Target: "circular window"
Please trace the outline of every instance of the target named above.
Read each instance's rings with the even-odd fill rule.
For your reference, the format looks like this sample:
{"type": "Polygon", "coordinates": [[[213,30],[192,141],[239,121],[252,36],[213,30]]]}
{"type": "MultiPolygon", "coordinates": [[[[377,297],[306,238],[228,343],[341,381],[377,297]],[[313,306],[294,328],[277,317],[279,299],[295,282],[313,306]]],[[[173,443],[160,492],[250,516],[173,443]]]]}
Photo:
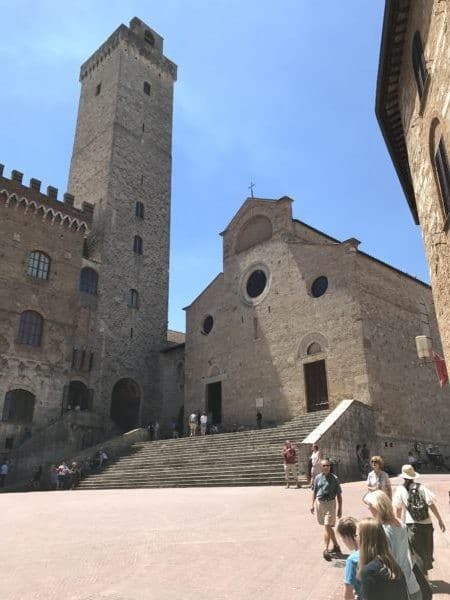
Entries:
{"type": "Polygon", "coordinates": [[[266,287],[267,281],[267,277],[263,270],[258,269],[258,270],[253,271],[247,280],[246,288],[247,293],[250,298],[255,298],[261,295],[266,287]]]}
{"type": "Polygon", "coordinates": [[[321,277],[316,278],[312,284],[311,289],[311,293],[313,297],[317,298],[323,295],[324,295],[327,290],[328,286],[328,281],[327,277],[323,276],[319,276],[321,277]]]}
{"type": "Polygon", "coordinates": [[[205,335],[206,333],[206,335],[210,333],[213,327],[214,321],[213,316],[209,315],[204,319],[203,323],[202,330],[205,335]]]}

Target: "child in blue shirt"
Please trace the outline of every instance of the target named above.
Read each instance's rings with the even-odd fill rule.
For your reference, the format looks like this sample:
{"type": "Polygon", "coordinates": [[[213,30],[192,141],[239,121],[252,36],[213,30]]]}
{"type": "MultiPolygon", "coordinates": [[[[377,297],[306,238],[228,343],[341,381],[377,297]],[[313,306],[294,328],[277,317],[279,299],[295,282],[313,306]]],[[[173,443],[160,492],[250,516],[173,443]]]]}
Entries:
{"type": "Polygon", "coordinates": [[[344,581],[345,591],[344,596],[345,600],[354,600],[360,597],[361,587],[361,583],[356,576],[358,568],[359,556],[359,551],[357,539],[357,520],[352,517],[344,517],[339,520],[337,527],[337,531],[345,545],[351,552],[346,561],[344,577],[344,581]]]}

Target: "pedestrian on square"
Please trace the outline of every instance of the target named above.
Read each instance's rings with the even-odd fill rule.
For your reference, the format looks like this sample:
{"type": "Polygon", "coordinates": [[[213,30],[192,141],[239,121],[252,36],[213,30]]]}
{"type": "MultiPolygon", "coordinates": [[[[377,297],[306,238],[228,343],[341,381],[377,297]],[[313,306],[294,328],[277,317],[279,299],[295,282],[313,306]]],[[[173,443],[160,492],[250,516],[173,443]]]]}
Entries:
{"type": "Polygon", "coordinates": [[[204,411],[200,417],[200,425],[201,435],[204,436],[206,435],[207,431],[208,416],[207,415],[204,411]]]}
{"type": "Polygon", "coordinates": [[[410,600],[422,600],[422,593],[418,582],[413,571],[413,563],[411,557],[408,540],[408,533],[405,525],[401,523],[395,515],[391,500],[386,493],[380,490],[376,490],[366,495],[364,501],[367,505],[372,515],[383,527],[388,542],[389,548],[394,558],[400,567],[405,577],[410,600]]]}
{"type": "Polygon", "coordinates": [[[393,505],[397,513],[397,517],[407,524],[409,542],[413,556],[413,560],[416,561],[423,574],[427,577],[428,573],[433,567],[433,554],[434,550],[433,529],[430,512],[434,514],[443,533],[446,529],[436,505],[436,495],[417,480],[420,476],[410,464],[404,464],[400,475],[404,480],[404,484],[397,487],[393,501],[393,505]]]}
{"type": "Polygon", "coordinates": [[[197,414],[194,412],[192,412],[189,417],[188,424],[189,422],[190,436],[190,437],[194,437],[196,436],[198,420],[197,422],[197,414]]]}
{"type": "Polygon", "coordinates": [[[256,419],[257,429],[260,430],[261,430],[262,426],[262,413],[258,410],[256,414],[256,419]]]}
{"type": "Polygon", "coordinates": [[[346,560],[344,576],[344,600],[354,600],[361,597],[361,583],[357,576],[359,557],[359,547],[357,535],[357,525],[358,521],[354,518],[350,516],[341,518],[337,525],[337,532],[350,553],[346,560]]]}
{"type": "Polygon", "coordinates": [[[361,599],[366,600],[409,600],[405,578],[401,569],[390,552],[386,536],[382,526],[375,519],[366,519],[359,522],[358,527],[359,548],[360,553],[358,577],[361,581],[361,599]]]}
{"type": "Polygon", "coordinates": [[[318,523],[324,527],[324,545],[323,558],[330,562],[332,558],[331,553],[342,553],[336,539],[335,533],[333,529],[336,523],[336,499],[337,501],[337,516],[339,519],[342,515],[342,492],[339,480],[336,475],[330,473],[330,462],[327,458],[321,461],[322,473],[316,476],[313,483],[313,489],[311,513],[316,512],[318,523]],[[329,552],[329,547],[331,540],[333,543],[333,549],[329,552]]]}
{"type": "Polygon", "coordinates": [[[371,459],[371,463],[372,469],[369,473],[367,479],[367,484],[369,492],[380,490],[386,493],[391,500],[392,498],[392,490],[391,485],[388,474],[382,469],[384,465],[383,460],[381,456],[373,456],[371,459]]]}
{"type": "Polygon", "coordinates": [[[290,477],[292,477],[297,488],[299,488],[298,479],[298,473],[297,458],[295,446],[287,439],[282,449],[282,455],[284,463],[284,467],[286,484],[286,488],[289,489],[290,485],[290,477]]]}
{"type": "Polygon", "coordinates": [[[0,467],[0,487],[4,487],[9,471],[9,465],[7,460],[4,460],[0,467]]]}
{"type": "Polygon", "coordinates": [[[322,458],[322,454],[317,444],[314,444],[312,450],[310,458],[311,464],[311,469],[310,478],[313,483],[315,478],[315,477],[322,472],[321,465],[322,458]]]}
{"type": "Polygon", "coordinates": [[[66,480],[68,473],[68,468],[65,461],[63,460],[60,464],[57,469],[57,489],[60,490],[65,488],[66,480]]]}

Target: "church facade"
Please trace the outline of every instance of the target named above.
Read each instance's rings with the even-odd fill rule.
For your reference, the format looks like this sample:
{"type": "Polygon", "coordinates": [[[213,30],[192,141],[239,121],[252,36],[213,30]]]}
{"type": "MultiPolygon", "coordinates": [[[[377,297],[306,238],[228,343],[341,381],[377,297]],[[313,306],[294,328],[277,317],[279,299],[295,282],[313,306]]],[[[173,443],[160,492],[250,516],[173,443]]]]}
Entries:
{"type": "Polygon", "coordinates": [[[433,367],[421,368],[416,354],[415,336],[422,334],[439,338],[430,289],[428,285],[360,251],[359,241],[353,238],[341,242],[292,217],[292,199],[285,197],[278,200],[248,198],[223,233],[223,270],[187,309],[185,396],[185,411],[206,410],[214,421],[254,427],[257,410],[261,412],[266,423],[278,423],[312,411],[335,408],[343,399],[357,400],[373,408],[377,432],[385,442],[401,438],[408,440],[431,440],[448,443],[443,423],[450,417],[449,390],[440,388],[433,367]]]}

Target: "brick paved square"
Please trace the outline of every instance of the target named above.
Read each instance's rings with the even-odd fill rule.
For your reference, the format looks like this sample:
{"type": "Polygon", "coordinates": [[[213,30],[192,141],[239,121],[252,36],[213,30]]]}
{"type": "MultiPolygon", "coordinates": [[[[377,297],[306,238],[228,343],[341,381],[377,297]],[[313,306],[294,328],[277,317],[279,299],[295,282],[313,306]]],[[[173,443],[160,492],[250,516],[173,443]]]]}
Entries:
{"type": "MultiPolygon", "coordinates": [[[[156,600],[177,599],[242,600],[246,599],[335,600],[342,598],[342,560],[327,564],[321,557],[321,531],[309,511],[311,491],[271,487],[242,488],[147,489],[4,494],[0,496],[2,516],[2,600],[156,600]]],[[[450,590],[450,536],[435,530],[436,565],[430,579],[442,582],[434,598],[447,598],[450,590]]],[[[344,513],[360,517],[368,514],[361,500],[365,487],[363,482],[344,484],[344,513]]],[[[448,498],[450,475],[423,476],[423,481],[438,494],[440,512],[450,530],[448,498]]]]}

